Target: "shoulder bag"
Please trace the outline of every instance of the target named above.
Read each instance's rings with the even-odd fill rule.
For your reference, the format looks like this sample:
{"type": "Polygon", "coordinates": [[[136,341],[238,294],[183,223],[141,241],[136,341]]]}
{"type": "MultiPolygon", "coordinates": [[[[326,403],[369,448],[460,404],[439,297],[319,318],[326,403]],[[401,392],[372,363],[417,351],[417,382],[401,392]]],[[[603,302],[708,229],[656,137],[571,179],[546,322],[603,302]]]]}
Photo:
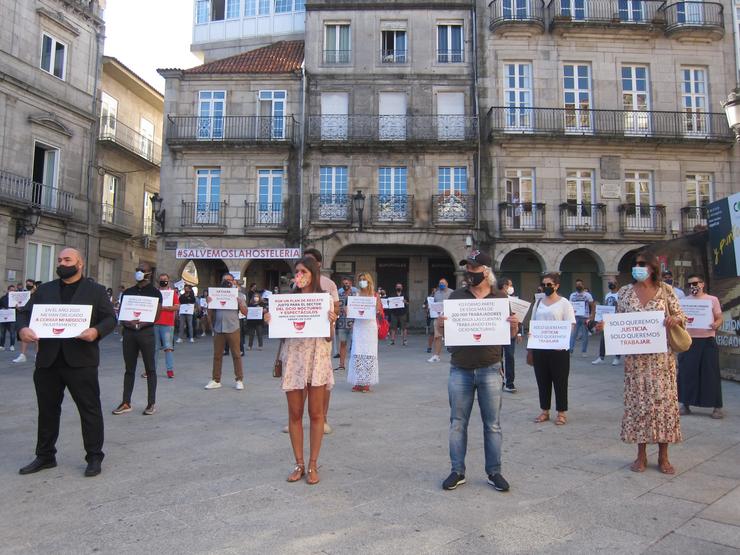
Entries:
{"type": "Polygon", "coordinates": [[[281,339],[274,364],[273,371],[273,378],[282,378],[282,364],[281,355],[285,340],[281,339]]]}
{"type": "MultiPolygon", "coordinates": [[[[675,326],[667,329],[667,337],[669,346],[671,350],[677,353],[681,353],[686,351],[691,347],[692,339],[687,330],[681,326],[675,326]]],[[[674,316],[670,308],[669,299],[669,290],[671,295],[673,292],[666,284],[661,283],[661,287],[664,295],[666,316],[674,316]]]]}
{"type": "Polygon", "coordinates": [[[377,315],[378,339],[382,340],[386,339],[390,329],[389,323],[385,316],[384,310],[381,303],[381,311],[379,315],[377,315]]]}

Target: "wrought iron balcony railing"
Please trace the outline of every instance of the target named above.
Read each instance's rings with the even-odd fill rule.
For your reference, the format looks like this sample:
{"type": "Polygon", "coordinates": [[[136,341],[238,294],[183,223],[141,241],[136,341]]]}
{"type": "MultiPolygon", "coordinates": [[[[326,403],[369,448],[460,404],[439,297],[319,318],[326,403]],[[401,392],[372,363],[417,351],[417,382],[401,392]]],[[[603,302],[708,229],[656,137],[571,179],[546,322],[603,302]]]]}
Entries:
{"type": "Polygon", "coordinates": [[[543,0],[494,0],[489,4],[490,14],[489,27],[492,31],[500,27],[511,24],[535,24],[545,29],[545,9],[543,0]]]}
{"type": "Polygon", "coordinates": [[[308,130],[309,140],[341,143],[346,142],[356,143],[361,142],[415,142],[478,141],[478,117],[453,115],[406,116],[402,115],[324,115],[322,116],[308,116],[308,130]]]}
{"type": "Polygon", "coordinates": [[[162,148],[160,143],[153,139],[146,136],[123,124],[114,118],[109,117],[105,117],[100,120],[99,136],[99,140],[112,142],[155,165],[159,166],[161,162],[162,148]]]}
{"type": "Polygon", "coordinates": [[[475,221],[475,195],[456,193],[445,193],[432,196],[432,222],[436,225],[458,224],[459,225],[473,225],[475,221]]]}
{"type": "Polygon", "coordinates": [[[465,62],[464,50],[460,49],[444,49],[442,50],[437,50],[437,63],[461,63],[465,62]]]}
{"type": "Polygon", "coordinates": [[[690,1],[667,4],[663,7],[665,13],[666,27],[666,33],[670,34],[682,29],[718,29],[723,35],[724,29],[723,5],[715,2],[690,1]]]}
{"type": "Polygon", "coordinates": [[[244,228],[283,228],[287,226],[288,206],[288,202],[251,202],[245,201],[244,228]]]}
{"type": "Polygon", "coordinates": [[[352,196],[347,194],[341,194],[322,193],[318,194],[311,194],[311,222],[324,223],[347,224],[353,221],[353,211],[352,196]]]}
{"type": "Polygon", "coordinates": [[[133,233],[134,227],[134,218],[133,213],[120,208],[114,205],[103,203],[101,204],[100,221],[100,225],[106,227],[133,233]]]}
{"type": "Polygon", "coordinates": [[[561,233],[566,234],[604,234],[606,231],[606,204],[578,204],[569,202],[560,204],[560,225],[561,233]]]}
{"type": "Polygon", "coordinates": [[[36,182],[31,179],[14,174],[0,169],[0,198],[5,203],[37,208],[46,213],[67,216],[72,216],[74,212],[74,194],[60,189],[36,182]]]}
{"type": "Polygon", "coordinates": [[[665,206],[659,205],[638,205],[625,203],[620,205],[618,209],[619,213],[620,231],[623,234],[647,234],[664,235],[666,232],[666,213],[665,206]]]}
{"type": "Polygon", "coordinates": [[[489,110],[489,128],[492,134],[549,135],[632,137],[683,140],[715,140],[731,142],[734,136],[727,124],[725,113],[611,110],[601,110],[574,108],[493,107],[489,110]]]}
{"type": "Polygon", "coordinates": [[[708,222],[707,221],[708,214],[706,206],[688,206],[681,208],[681,229],[684,234],[690,233],[707,229],[708,222]]]}
{"type": "Polygon", "coordinates": [[[555,27],[560,24],[586,24],[593,23],[602,25],[606,24],[623,26],[630,25],[663,25],[664,17],[661,9],[664,4],[663,0],[552,0],[549,5],[549,11],[551,26],[555,27]]]}
{"type": "Polygon", "coordinates": [[[371,224],[375,225],[380,224],[414,224],[414,195],[371,195],[371,224]]]}
{"type": "Polygon", "coordinates": [[[546,229],[546,207],[545,203],[520,202],[514,203],[506,202],[499,204],[499,229],[502,234],[518,232],[529,233],[543,233],[546,229]]]}
{"type": "Polygon", "coordinates": [[[171,144],[180,143],[242,142],[269,143],[292,143],[296,135],[296,128],[298,124],[292,116],[224,116],[212,117],[190,116],[176,116],[168,115],[167,142],[171,144]]]}
{"type": "Polygon", "coordinates": [[[200,227],[205,227],[226,228],[226,212],[227,202],[187,202],[183,201],[181,205],[181,227],[185,228],[200,227]]]}
{"type": "Polygon", "coordinates": [[[349,64],[351,61],[351,50],[324,50],[323,52],[325,64],[349,64]]]}
{"type": "Polygon", "coordinates": [[[404,64],[409,61],[408,56],[408,51],[404,49],[383,49],[380,53],[380,57],[381,63],[386,64],[404,64]]]}

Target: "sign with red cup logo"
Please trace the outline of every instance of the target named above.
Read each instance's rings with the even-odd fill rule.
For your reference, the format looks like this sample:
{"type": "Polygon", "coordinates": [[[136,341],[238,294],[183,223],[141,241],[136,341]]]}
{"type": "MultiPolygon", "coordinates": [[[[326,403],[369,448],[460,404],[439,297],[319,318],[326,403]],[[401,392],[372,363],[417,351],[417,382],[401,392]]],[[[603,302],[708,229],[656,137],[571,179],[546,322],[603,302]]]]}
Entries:
{"type": "Polygon", "coordinates": [[[508,298],[443,300],[445,346],[454,346],[509,345],[511,340],[511,326],[507,319],[511,315],[508,298]]]}
{"type": "Polygon", "coordinates": [[[605,350],[606,355],[648,354],[663,353],[668,352],[667,337],[665,325],[665,311],[645,311],[639,312],[608,314],[603,315],[605,350]]]}
{"type": "Polygon", "coordinates": [[[123,295],[118,317],[120,321],[138,321],[142,323],[153,323],[155,320],[159,299],[155,297],[132,295],[123,295]]]}
{"type": "Polygon", "coordinates": [[[16,312],[14,308],[8,309],[0,309],[0,323],[8,323],[16,321],[16,312]]]}
{"type": "Polygon", "coordinates": [[[216,310],[238,310],[238,288],[226,288],[208,287],[208,295],[211,299],[208,303],[208,308],[216,310]]]}
{"type": "Polygon", "coordinates": [[[347,297],[347,318],[354,319],[367,319],[371,320],[376,318],[376,301],[375,297],[354,295],[347,297]]]}
{"type": "Polygon", "coordinates": [[[77,338],[82,332],[90,327],[92,305],[54,304],[34,304],[29,325],[39,338],[44,339],[52,338],[57,339],[77,338]]]}
{"type": "Polygon", "coordinates": [[[328,293],[309,293],[307,294],[274,294],[269,297],[269,312],[270,316],[269,333],[269,338],[325,338],[330,336],[330,326],[328,316],[332,303],[328,293]]]}
{"type": "Polygon", "coordinates": [[[696,299],[687,298],[679,300],[681,307],[687,318],[687,329],[694,329],[709,330],[714,320],[714,316],[712,310],[712,301],[707,299],[696,299]]]}
{"type": "Polygon", "coordinates": [[[8,293],[8,303],[9,307],[17,307],[15,308],[23,307],[27,304],[30,298],[31,292],[29,291],[13,291],[8,293]]]}

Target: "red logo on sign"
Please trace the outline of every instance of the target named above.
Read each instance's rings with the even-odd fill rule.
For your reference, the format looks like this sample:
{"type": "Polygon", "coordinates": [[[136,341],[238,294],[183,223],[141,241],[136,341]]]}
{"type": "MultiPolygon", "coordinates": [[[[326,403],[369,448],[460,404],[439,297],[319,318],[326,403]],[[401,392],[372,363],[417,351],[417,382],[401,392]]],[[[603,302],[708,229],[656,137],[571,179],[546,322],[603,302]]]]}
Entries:
{"type": "Polygon", "coordinates": [[[293,322],[294,327],[297,331],[301,331],[303,330],[305,326],[305,322],[293,322]]]}
{"type": "Polygon", "coordinates": [[[135,318],[139,318],[140,317],[142,313],[139,311],[134,311],[133,314],[135,318]]]}
{"type": "Polygon", "coordinates": [[[221,306],[225,306],[226,302],[227,301],[222,301],[224,300],[220,301],[221,306]]]}
{"type": "Polygon", "coordinates": [[[478,342],[481,340],[482,334],[480,333],[474,333],[473,335],[473,339],[477,342],[478,342]]]}
{"type": "Polygon", "coordinates": [[[358,314],[361,316],[363,316],[365,311],[363,310],[358,310],[358,314]]]}
{"type": "Polygon", "coordinates": [[[65,330],[65,328],[52,328],[52,332],[54,335],[58,335],[62,334],[65,330]]]}

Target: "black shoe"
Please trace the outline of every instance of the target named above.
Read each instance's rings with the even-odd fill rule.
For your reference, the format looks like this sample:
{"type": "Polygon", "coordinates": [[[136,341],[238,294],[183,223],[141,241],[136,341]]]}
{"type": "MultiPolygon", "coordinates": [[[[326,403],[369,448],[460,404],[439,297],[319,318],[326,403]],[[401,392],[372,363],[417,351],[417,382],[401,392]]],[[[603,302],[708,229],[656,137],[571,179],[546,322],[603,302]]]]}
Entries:
{"type": "Polygon", "coordinates": [[[337,354],[332,357],[334,358],[340,358],[340,356],[341,355],[337,354]]]}
{"type": "Polygon", "coordinates": [[[498,491],[504,492],[508,491],[510,487],[509,484],[500,473],[496,473],[492,475],[488,475],[488,483],[494,487],[498,491]]]}
{"type": "Polygon", "coordinates": [[[32,462],[25,466],[19,469],[19,474],[24,475],[35,473],[42,470],[56,467],[57,465],[55,458],[47,459],[49,458],[44,458],[36,457],[32,462]]]}
{"type": "Polygon", "coordinates": [[[431,353],[432,351],[432,350],[429,346],[426,350],[427,353],[431,353]]]}
{"type": "Polygon", "coordinates": [[[455,490],[458,486],[466,483],[465,475],[461,475],[453,471],[442,484],[443,490],[455,490]]]}
{"type": "Polygon", "coordinates": [[[96,476],[100,474],[102,470],[101,465],[102,460],[96,457],[90,460],[87,465],[84,475],[86,477],[91,477],[96,476]]]}

